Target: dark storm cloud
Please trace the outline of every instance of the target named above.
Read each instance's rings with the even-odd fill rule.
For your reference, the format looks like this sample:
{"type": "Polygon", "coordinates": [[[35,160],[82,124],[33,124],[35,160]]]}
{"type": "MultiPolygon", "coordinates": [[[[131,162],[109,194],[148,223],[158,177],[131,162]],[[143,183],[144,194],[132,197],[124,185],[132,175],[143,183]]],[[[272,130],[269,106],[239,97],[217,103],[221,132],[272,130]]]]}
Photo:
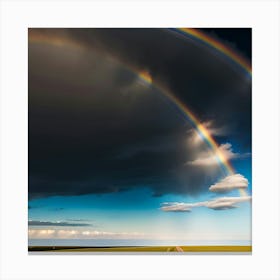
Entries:
{"type": "Polygon", "coordinates": [[[251,39],[251,28],[203,28],[199,30],[201,30],[213,38],[226,43],[229,46],[240,53],[246,58],[246,56],[248,60],[250,60],[252,52],[251,39]]]}
{"type": "Polygon", "coordinates": [[[68,226],[75,227],[82,227],[91,226],[91,224],[85,223],[78,223],[60,222],[55,222],[45,221],[41,221],[31,220],[33,221],[28,221],[28,225],[31,226],[51,226],[68,227],[68,226]]]}
{"type": "Polygon", "coordinates": [[[148,70],[155,81],[165,84],[200,117],[202,121],[211,119],[221,126],[230,122],[232,129],[231,133],[237,138],[245,135],[244,148],[250,147],[250,83],[240,73],[233,69],[223,60],[215,57],[189,40],[180,38],[165,30],[145,29],[132,30],[128,29],[80,29],[58,30],[48,29],[44,30],[30,30],[30,37],[40,34],[48,34],[49,41],[54,36],[76,43],[70,44],[47,44],[30,41],[29,46],[29,197],[33,198],[54,195],[79,195],[91,193],[108,193],[124,191],[134,187],[148,186],[153,189],[155,196],[167,193],[180,193],[197,194],[209,187],[206,183],[214,183],[221,171],[205,169],[184,165],[188,161],[193,160],[194,153],[192,148],[186,145],[186,132],[191,128],[189,122],[182,122],[182,116],[162,97],[157,89],[141,84],[138,77],[122,65],[128,63],[138,69],[148,70]]]}
{"type": "MultiPolygon", "coordinates": [[[[170,87],[180,99],[184,101],[200,116],[207,118],[210,116],[214,116],[232,119],[232,113],[239,105],[239,114],[251,114],[248,111],[251,102],[247,102],[250,95],[251,83],[238,66],[232,67],[233,63],[229,59],[222,55],[215,53],[211,55],[206,47],[188,37],[183,37],[166,29],[69,29],[69,35],[90,47],[91,46],[109,51],[130,65],[136,65],[138,69],[148,69],[155,80],[159,80],[170,87]],[[225,106],[226,102],[233,106],[225,106]],[[207,104],[207,112],[205,112],[205,104],[207,104]],[[236,98],[237,94],[240,98],[236,98]]],[[[250,41],[250,30],[247,29],[247,41],[250,41]]],[[[244,30],[241,35],[245,37],[244,30]]]]}
{"type": "MultiPolygon", "coordinates": [[[[251,130],[251,80],[244,73],[241,68],[224,56],[216,53],[211,54],[205,46],[192,39],[175,34],[172,31],[165,29],[71,29],[68,31],[71,36],[89,47],[95,46],[96,48],[108,51],[130,65],[134,65],[139,69],[148,69],[152,75],[154,80],[164,84],[172,90],[178,98],[186,104],[200,117],[201,121],[207,120],[212,118],[218,120],[222,123],[230,123],[234,128],[235,137],[243,137],[245,146],[250,147],[251,143],[251,134],[246,132],[251,130]]],[[[243,29],[240,34],[246,43],[246,52],[250,55],[248,47],[251,42],[251,29],[243,29]]],[[[237,37],[236,30],[227,29],[229,39],[233,39],[237,37]]]]}

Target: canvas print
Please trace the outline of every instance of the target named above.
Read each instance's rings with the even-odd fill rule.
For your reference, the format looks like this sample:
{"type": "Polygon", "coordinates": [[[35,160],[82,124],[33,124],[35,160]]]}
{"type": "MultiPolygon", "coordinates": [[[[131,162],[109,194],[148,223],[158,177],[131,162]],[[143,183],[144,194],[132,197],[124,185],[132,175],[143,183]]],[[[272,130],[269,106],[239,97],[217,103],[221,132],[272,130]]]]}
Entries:
{"type": "Polygon", "coordinates": [[[29,28],[28,34],[28,222],[28,249],[30,253],[38,252],[143,253],[177,254],[200,253],[248,253],[252,252],[251,239],[252,177],[252,114],[251,28],[177,28],[29,28]]]}

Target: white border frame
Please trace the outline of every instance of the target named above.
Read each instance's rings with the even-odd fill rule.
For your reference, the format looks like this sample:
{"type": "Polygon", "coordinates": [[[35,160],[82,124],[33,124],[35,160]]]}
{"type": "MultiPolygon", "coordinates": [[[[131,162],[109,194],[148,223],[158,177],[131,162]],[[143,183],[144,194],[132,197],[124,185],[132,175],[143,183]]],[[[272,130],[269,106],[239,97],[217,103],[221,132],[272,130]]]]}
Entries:
{"type": "Polygon", "coordinates": [[[279,266],[279,169],[279,42],[279,1],[248,0],[238,1],[129,1],[24,1],[0,1],[1,15],[1,82],[1,198],[0,275],[2,279],[147,279],[280,279],[279,266]],[[27,105],[27,27],[125,27],[253,27],[253,33],[253,248],[253,255],[190,255],[182,256],[126,255],[122,256],[108,255],[72,255],[68,256],[28,255],[27,250],[27,105]]]}

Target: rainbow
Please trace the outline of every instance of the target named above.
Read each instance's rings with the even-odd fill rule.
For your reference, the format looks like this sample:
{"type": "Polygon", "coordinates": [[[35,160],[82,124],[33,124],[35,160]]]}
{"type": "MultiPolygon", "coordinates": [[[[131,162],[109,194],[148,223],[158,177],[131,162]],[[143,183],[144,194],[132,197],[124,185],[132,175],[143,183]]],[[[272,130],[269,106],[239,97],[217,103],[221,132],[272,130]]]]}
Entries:
{"type": "MultiPolygon", "coordinates": [[[[214,139],[206,128],[192,112],[189,108],[167,89],[157,85],[157,87],[163,95],[175,105],[175,106],[185,117],[197,131],[200,137],[204,140],[214,153],[218,162],[222,168],[226,171],[226,174],[235,174],[234,170],[230,163],[221,151],[220,151],[218,143],[214,139]]],[[[144,71],[137,74],[142,80],[148,84],[152,83],[152,79],[148,72],[144,71]]]]}
{"type": "Polygon", "coordinates": [[[228,47],[217,40],[198,30],[199,29],[189,28],[176,28],[172,29],[172,27],[170,30],[178,34],[180,34],[184,36],[186,35],[192,38],[194,38],[208,46],[214,49],[225,56],[238,65],[251,77],[252,73],[252,71],[250,63],[243,57],[228,47]]]}
{"type": "MultiPolygon", "coordinates": [[[[154,85],[151,75],[146,71],[140,71],[131,65],[124,65],[131,71],[132,71],[144,82],[148,84],[152,84],[155,88],[159,89],[160,93],[173,103],[172,104],[181,112],[185,120],[189,121],[196,130],[199,135],[212,151],[218,163],[227,176],[236,173],[229,161],[221,151],[218,143],[214,139],[207,129],[183,102],[178,99],[170,90],[158,83],[154,85]]],[[[227,47],[220,42],[208,36],[197,29],[187,28],[177,28],[172,30],[184,35],[188,35],[201,41],[208,45],[210,47],[215,49],[228,57],[238,65],[241,66],[251,77],[251,68],[248,62],[243,58],[232,50],[227,47]]],[[[62,46],[64,45],[81,48],[81,44],[68,38],[61,38],[44,34],[33,34],[32,31],[29,35],[29,41],[34,42],[52,44],[58,46],[62,46]]],[[[247,194],[246,190],[239,189],[240,195],[245,197],[247,194]]]]}
{"type": "MultiPolygon", "coordinates": [[[[167,89],[157,84],[156,88],[158,88],[163,95],[174,104],[175,107],[184,115],[186,120],[188,120],[196,130],[199,135],[208,146],[212,150],[215,157],[222,170],[225,171],[226,175],[232,175],[236,173],[229,161],[225,156],[219,149],[219,145],[214,139],[207,129],[191,111],[188,107],[173,94],[167,89]]],[[[147,71],[143,71],[138,73],[139,78],[142,79],[145,83],[150,84],[152,83],[152,79],[150,75],[147,71]]],[[[248,196],[247,192],[243,189],[239,189],[240,196],[248,196]]]]}

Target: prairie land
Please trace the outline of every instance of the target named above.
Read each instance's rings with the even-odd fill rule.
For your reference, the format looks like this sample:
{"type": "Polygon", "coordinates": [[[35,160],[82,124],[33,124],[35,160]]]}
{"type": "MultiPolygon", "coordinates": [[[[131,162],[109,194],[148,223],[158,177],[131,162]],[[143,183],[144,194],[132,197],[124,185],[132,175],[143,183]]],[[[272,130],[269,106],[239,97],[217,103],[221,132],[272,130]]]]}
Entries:
{"type": "Polygon", "coordinates": [[[225,252],[223,253],[232,252],[248,252],[248,253],[252,252],[252,246],[145,246],[140,246],[110,247],[89,247],[67,246],[29,246],[28,249],[29,252],[105,252],[109,253],[114,252],[144,252],[181,252],[179,253],[187,252],[185,253],[192,252],[202,252],[200,253],[207,252],[225,252]]]}

